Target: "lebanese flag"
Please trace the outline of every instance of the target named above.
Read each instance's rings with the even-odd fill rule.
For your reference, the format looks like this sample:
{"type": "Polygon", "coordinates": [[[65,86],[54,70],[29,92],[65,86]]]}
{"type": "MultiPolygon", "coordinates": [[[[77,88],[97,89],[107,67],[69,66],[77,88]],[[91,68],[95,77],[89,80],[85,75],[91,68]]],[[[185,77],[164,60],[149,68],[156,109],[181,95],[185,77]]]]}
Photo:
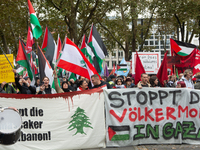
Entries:
{"type": "Polygon", "coordinates": [[[34,43],[34,41],[32,33],[30,27],[28,27],[27,41],[26,44],[26,52],[27,54],[31,52],[32,50],[32,46],[34,43]]]}
{"type": "Polygon", "coordinates": [[[54,53],[56,48],[56,44],[51,33],[48,29],[48,27],[46,27],[44,36],[43,43],[41,48],[46,51],[45,54],[46,59],[48,60],[52,68],[54,68],[53,61],[54,53]]]}
{"type": "Polygon", "coordinates": [[[94,67],[92,65],[87,59],[78,47],[68,38],[67,37],[65,44],[63,51],[63,52],[57,65],[57,67],[59,67],[71,72],[72,72],[81,76],[85,76],[83,77],[90,79],[91,75],[96,74],[98,75],[100,79],[102,79],[101,78],[94,67]]]}
{"type": "Polygon", "coordinates": [[[136,52],[135,67],[135,85],[137,85],[141,78],[141,74],[144,73],[146,73],[144,68],[142,64],[138,54],[136,50],[136,52]]]}
{"type": "Polygon", "coordinates": [[[53,72],[53,71],[48,61],[42,51],[40,47],[38,46],[37,50],[38,54],[39,67],[40,79],[42,83],[43,78],[46,76],[49,78],[49,83],[52,87],[53,79],[54,79],[53,72]]]}
{"type": "Polygon", "coordinates": [[[25,46],[19,37],[19,44],[17,56],[16,60],[18,64],[22,66],[27,69],[28,75],[30,78],[32,82],[31,81],[31,85],[34,85],[35,83],[34,74],[32,70],[31,65],[29,61],[28,57],[25,50],[25,46]]]}
{"type": "Polygon", "coordinates": [[[179,41],[175,40],[174,40],[170,38],[171,52],[171,54],[172,56],[177,55],[182,56],[182,57],[190,55],[194,50],[196,47],[197,49],[197,46],[192,44],[179,41]]]}
{"type": "Polygon", "coordinates": [[[164,80],[168,80],[167,64],[167,51],[164,56],[163,60],[157,74],[157,77],[163,87],[164,87],[164,80]]]}
{"type": "Polygon", "coordinates": [[[26,1],[28,2],[29,11],[30,15],[30,21],[33,33],[33,38],[34,36],[37,40],[42,34],[42,29],[38,19],[35,12],[33,7],[30,1],[31,0],[26,1]]]}

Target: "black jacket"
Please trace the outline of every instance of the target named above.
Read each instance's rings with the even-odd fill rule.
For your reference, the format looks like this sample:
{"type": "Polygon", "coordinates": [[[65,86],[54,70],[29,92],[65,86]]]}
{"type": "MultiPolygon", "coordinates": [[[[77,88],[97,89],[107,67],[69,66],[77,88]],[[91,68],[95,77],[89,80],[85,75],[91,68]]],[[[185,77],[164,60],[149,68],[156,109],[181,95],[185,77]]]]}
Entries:
{"type": "Polygon", "coordinates": [[[21,94],[36,94],[36,89],[34,86],[30,86],[28,87],[24,82],[21,86],[19,83],[19,78],[15,78],[15,82],[17,87],[20,91],[21,94]]]}

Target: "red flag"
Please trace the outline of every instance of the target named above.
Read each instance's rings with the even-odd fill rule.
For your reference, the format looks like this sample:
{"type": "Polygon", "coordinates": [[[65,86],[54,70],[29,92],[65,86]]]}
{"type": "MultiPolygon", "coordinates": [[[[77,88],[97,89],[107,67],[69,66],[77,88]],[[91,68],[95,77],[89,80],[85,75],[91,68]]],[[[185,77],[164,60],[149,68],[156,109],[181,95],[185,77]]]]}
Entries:
{"type": "Polygon", "coordinates": [[[138,54],[136,50],[136,57],[135,61],[136,59],[135,64],[135,85],[137,85],[141,78],[141,74],[144,73],[146,73],[144,68],[142,64],[138,54]]]}
{"type": "Polygon", "coordinates": [[[157,77],[160,82],[163,87],[164,85],[164,80],[168,80],[167,64],[167,51],[164,56],[163,60],[157,74],[157,77]]]}
{"type": "Polygon", "coordinates": [[[113,69],[110,73],[109,76],[114,74],[116,70],[115,68],[115,64],[113,65],[113,69]]]}
{"type": "Polygon", "coordinates": [[[34,43],[33,37],[30,27],[28,27],[27,41],[26,46],[26,50],[27,54],[31,52],[32,50],[32,46],[34,43]]]}

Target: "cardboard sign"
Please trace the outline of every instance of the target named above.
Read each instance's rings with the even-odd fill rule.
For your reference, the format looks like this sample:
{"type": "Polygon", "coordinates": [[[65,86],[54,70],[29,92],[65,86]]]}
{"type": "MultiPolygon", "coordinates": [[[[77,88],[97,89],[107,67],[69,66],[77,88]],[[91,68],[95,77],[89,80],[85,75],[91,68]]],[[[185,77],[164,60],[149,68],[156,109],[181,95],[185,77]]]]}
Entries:
{"type": "MultiPolygon", "coordinates": [[[[11,82],[15,82],[15,80],[13,70],[11,66],[7,59],[6,59],[5,55],[0,55],[0,83],[4,82],[4,81],[8,83],[11,82]]],[[[13,63],[13,54],[6,54],[6,55],[11,63],[12,65],[13,66],[14,66],[13,63]]]]}

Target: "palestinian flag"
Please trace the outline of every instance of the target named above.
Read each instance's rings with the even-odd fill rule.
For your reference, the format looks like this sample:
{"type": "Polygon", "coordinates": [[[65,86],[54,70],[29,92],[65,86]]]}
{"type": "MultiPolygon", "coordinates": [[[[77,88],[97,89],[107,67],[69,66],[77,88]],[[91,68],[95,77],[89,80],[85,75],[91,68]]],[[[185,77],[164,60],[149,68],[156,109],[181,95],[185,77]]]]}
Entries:
{"type": "Polygon", "coordinates": [[[46,76],[49,78],[49,83],[52,87],[53,79],[54,79],[53,75],[53,71],[48,61],[42,51],[38,45],[37,51],[38,55],[39,67],[40,79],[42,83],[43,78],[46,76]]]}
{"type": "Polygon", "coordinates": [[[24,67],[20,66],[17,70],[16,68],[16,73],[18,73],[18,74],[23,76],[24,71],[26,71],[26,69],[24,67]]]}
{"type": "Polygon", "coordinates": [[[30,1],[31,0],[28,0],[28,4],[30,16],[30,21],[32,29],[33,34],[33,38],[34,36],[37,40],[42,34],[42,29],[40,25],[39,21],[37,17],[33,7],[30,1]]]}
{"type": "Polygon", "coordinates": [[[81,46],[81,50],[86,57],[88,57],[89,62],[90,62],[92,65],[93,61],[94,54],[92,50],[87,44],[87,38],[84,34],[81,46]]]}
{"type": "Polygon", "coordinates": [[[127,64],[118,64],[117,67],[117,71],[127,71],[127,64]]]}
{"type": "Polygon", "coordinates": [[[102,66],[103,60],[108,53],[106,48],[97,30],[93,24],[92,25],[89,37],[88,44],[92,49],[95,56],[93,59],[93,62],[94,66],[99,74],[102,70],[102,66]]]}
{"type": "Polygon", "coordinates": [[[130,133],[129,135],[130,131],[130,127],[128,126],[108,126],[108,136],[110,141],[120,141],[129,140],[130,138],[130,133]]]}
{"type": "MultiPolygon", "coordinates": [[[[98,74],[96,70],[92,65],[87,59],[81,51],[71,40],[67,38],[65,44],[63,52],[57,65],[57,67],[59,67],[71,72],[72,72],[81,76],[85,76],[83,77],[90,79],[91,75],[96,74],[98,74]]],[[[102,78],[99,75],[100,79],[102,78]]]]}
{"type": "Polygon", "coordinates": [[[41,48],[45,51],[46,51],[45,54],[46,59],[48,60],[52,68],[54,68],[53,61],[52,63],[53,59],[56,46],[56,44],[51,33],[48,29],[48,27],[46,27],[45,32],[45,33],[42,46],[41,48]]]}
{"type": "Polygon", "coordinates": [[[26,68],[27,70],[28,75],[30,78],[32,82],[31,81],[31,85],[34,85],[35,83],[35,81],[34,76],[35,76],[32,70],[28,57],[26,53],[24,44],[23,43],[19,37],[19,44],[17,56],[16,60],[18,64],[26,68]]]}
{"type": "Polygon", "coordinates": [[[197,46],[192,44],[179,41],[171,39],[170,38],[171,50],[171,55],[174,56],[172,55],[177,55],[177,54],[181,56],[187,56],[191,54],[196,47],[197,49],[197,46]]]}
{"type": "Polygon", "coordinates": [[[32,46],[34,43],[33,37],[30,27],[28,27],[27,41],[26,44],[26,52],[27,54],[31,52],[32,52],[32,46]]]}

